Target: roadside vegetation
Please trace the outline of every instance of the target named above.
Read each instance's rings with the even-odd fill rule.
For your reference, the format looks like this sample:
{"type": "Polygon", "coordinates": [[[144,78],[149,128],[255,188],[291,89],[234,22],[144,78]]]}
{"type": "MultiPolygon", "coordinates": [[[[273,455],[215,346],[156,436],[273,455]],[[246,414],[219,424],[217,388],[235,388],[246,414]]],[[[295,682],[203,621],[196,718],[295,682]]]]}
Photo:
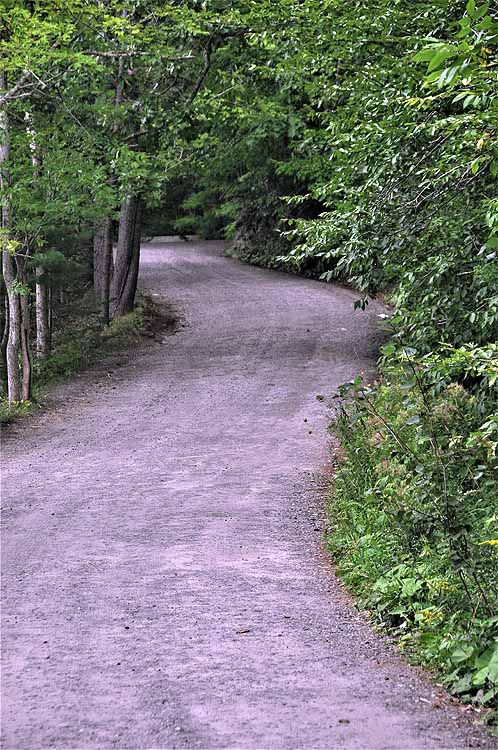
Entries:
{"type": "Polygon", "coordinates": [[[173,330],[178,322],[175,313],[158,305],[147,295],[139,294],[133,312],[114,319],[104,328],[91,298],[64,304],[64,316],[59,322],[50,353],[44,358],[33,363],[34,382],[31,399],[18,402],[10,403],[4,398],[0,403],[0,424],[7,424],[20,417],[29,415],[35,409],[43,405],[47,394],[55,384],[80,372],[95,363],[104,361],[113,354],[119,353],[126,357],[135,349],[158,334],[173,330]]]}
{"type": "Polygon", "coordinates": [[[346,383],[335,429],[343,456],[331,491],[329,543],[341,574],[381,625],[392,630],[412,657],[433,667],[451,691],[479,707],[491,722],[497,714],[498,668],[498,5],[467,0],[396,0],[225,2],[130,0],[69,0],[62,9],[47,0],[28,3],[7,0],[0,11],[0,145],[3,268],[2,301],[2,360],[8,409],[24,409],[43,374],[72,368],[79,355],[51,348],[52,341],[63,340],[73,300],[90,299],[94,316],[76,330],[77,350],[85,350],[86,327],[103,337],[134,311],[140,235],[176,232],[232,240],[232,252],[243,260],[324,279],[348,281],[357,289],[359,308],[381,292],[388,301],[390,339],[381,354],[379,383],[346,383]]]}
{"type": "Polygon", "coordinates": [[[359,380],[342,388],[342,396],[346,399],[332,428],[342,447],[330,496],[328,543],[341,576],[359,596],[360,604],[370,610],[378,624],[393,631],[403,649],[415,660],[434,668],[449,691],[474,704],[488,722],[496,722],[498,670],[497,634],[498,630],[497,502],[498,468],[495,437],[496,415],[487,411],[496,409],[496,402],[489,392],[489,379],[495,376],[495,369],[486,359],[478,364],[475,350],[464,349],[443,361],[438,357],[417,358],[405,349],[398,362],[384,365],[382,382],[369,388],[359,380]],[[481,389],[468,390],[458,376],[482,379],[481,389]]]}

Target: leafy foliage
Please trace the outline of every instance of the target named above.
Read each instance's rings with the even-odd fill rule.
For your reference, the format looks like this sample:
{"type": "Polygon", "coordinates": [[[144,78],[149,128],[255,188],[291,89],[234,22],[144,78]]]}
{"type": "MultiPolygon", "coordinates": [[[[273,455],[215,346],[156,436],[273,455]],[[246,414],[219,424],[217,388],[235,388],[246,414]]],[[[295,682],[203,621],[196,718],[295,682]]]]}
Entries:
{"type": "Polygon", "coordinates": [[[373,611],[378,620],[396,631],[401,644],[423,661],[441,670],[445,684],[455,693],[483,708],[497,709],[498,685],[496,638],[498,634],[498,519],[496,501],[498,490],[498,414],[483,416],[483,402],[494,402],[498,361],[496,348],[486,352],[463,350],[450,352],[443,365],[432,358],[416,358],[412,352],[401,351],[396,368],[391,365],[384,383],[373,389],[364,386],[359,379],[342,390],[355,398],[342,409],[336,427],[345,456],[335,478],[330,506],[330,530],[329,543],[344,578],[359,593],[362,603],[373,611]],[[449,379],[461,368],[469,375],[480,375],[474,394],[449,379]]]}

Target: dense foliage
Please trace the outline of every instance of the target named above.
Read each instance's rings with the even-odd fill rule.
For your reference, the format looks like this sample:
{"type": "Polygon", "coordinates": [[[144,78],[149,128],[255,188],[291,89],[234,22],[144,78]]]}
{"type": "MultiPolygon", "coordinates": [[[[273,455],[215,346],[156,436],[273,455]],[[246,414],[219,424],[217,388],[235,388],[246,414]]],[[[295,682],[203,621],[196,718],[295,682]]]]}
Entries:
{"type": "MultiPolygon", "coordinates": [[[[498,574],[497,557],[498,533],[497,494],[498,490],[497,415],[486,413],[497,407],[497,345],[478,350],[465,347],[450,351],[445,355],[416,358],[411,350],[404,349],[400,364],[386,365],[384,383],[368,389],[360,380],[343,387],[343,394],[356,397],[342,408],[334,429],[344,450],[331,495],[329,543],[343,577],[359,594],[361,602],[373,611],[379,622],[394,628],[402,644],[419,658],[442,671],[445,684],[456,693],[483,708],[496,708],[498,680],[498,574]],[[480,387],[470,389],[461,384],[477,378],[480,387]]],[[[393,345],[384,348],[387,355],[393,345]]]]}
{"type": "MultiPolygon", "coordinates": [[[[188,184],[192,145],[202,132],[202,123],[216,112],[212,105],[220,94],[222,50],[246,31],[244,13],[251,19],[251,4],[237,3],[228,11],[197,2],[164,3],[157,0],[114,0],[104,3],[94,0],[72,0],[60,7],[49,0],[6,0],[0,9],[0,155],[1,237],[3,254],[2,314],[2,352],[8,402],[28,401],[34,371],[31,350],[39,361],[50,355],[57,296],[67,299],[74,286],[76,264],[81,272],[75,296],[80,297],[84,286],[92,293],[103,325],[133,310],[139,261],[141,228],[145,213],[150,212],[144,226],[153,228],[159,224],[154,214],[167,195],[182,194],[182,184],[188,184]],[[115,255],[112,251],[113,239],[118,241],[115,255]]],[[[257,27],[261,13],[254,13],[254,23],[257,27]]]]}

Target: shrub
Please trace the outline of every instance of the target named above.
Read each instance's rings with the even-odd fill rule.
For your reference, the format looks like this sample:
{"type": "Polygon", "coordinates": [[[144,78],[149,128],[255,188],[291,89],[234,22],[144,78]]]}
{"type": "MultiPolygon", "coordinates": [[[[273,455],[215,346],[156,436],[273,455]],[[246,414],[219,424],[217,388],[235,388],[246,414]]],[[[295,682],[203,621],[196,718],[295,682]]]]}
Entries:
{"type": "Polygon", "coordinates": [[[342,388],[342,394],[355,396],[342,407],[335,426],[344,454],[331,491],[329,545],[345,581],[358,593],[361,604],[371,609],[378,622],[395,631],[401,644],[417,659],[439,670],[449,690],[481,707],[496,710],[498,694],[498,506],[498,408],[497,388],[498,360],[495,347],[447,350],[447,356],[417,357],[413,351],[402,350],[393,354],[391,343],[383,352],[398,364],[386,367],[382,382],[369,389],[359,380],[342,388]]]}

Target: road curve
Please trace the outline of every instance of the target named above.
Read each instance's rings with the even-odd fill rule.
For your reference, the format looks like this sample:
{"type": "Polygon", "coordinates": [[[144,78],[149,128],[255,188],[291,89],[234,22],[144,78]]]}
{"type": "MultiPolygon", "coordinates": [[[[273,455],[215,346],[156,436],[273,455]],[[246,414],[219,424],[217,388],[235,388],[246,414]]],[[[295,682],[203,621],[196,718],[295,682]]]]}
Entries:
{"type": "Polygon", "coordinates": [[[8,429],[3,446],[3,526],[2,530],[3,640],[2,720],[5,749],[129,748],[458,748],[486,742],[452,707],[433,708],[434,688],[414,670],[407,667],[354,609],[333,576],[321,548],[319,501],[324,495],[318,476],[327,463],[326,410],[316,394],[330,395],[337,385],[372,367],[378,341],[376,303],[365,313],[351,309],[355,294],[345,289],[242,265],[222,256],[222,243],[151,243],[143,247],[141,285],[181,310],[185,326],[120,365],[103,365],[58,392],[65,403],[41,417],[8,429]]]}

